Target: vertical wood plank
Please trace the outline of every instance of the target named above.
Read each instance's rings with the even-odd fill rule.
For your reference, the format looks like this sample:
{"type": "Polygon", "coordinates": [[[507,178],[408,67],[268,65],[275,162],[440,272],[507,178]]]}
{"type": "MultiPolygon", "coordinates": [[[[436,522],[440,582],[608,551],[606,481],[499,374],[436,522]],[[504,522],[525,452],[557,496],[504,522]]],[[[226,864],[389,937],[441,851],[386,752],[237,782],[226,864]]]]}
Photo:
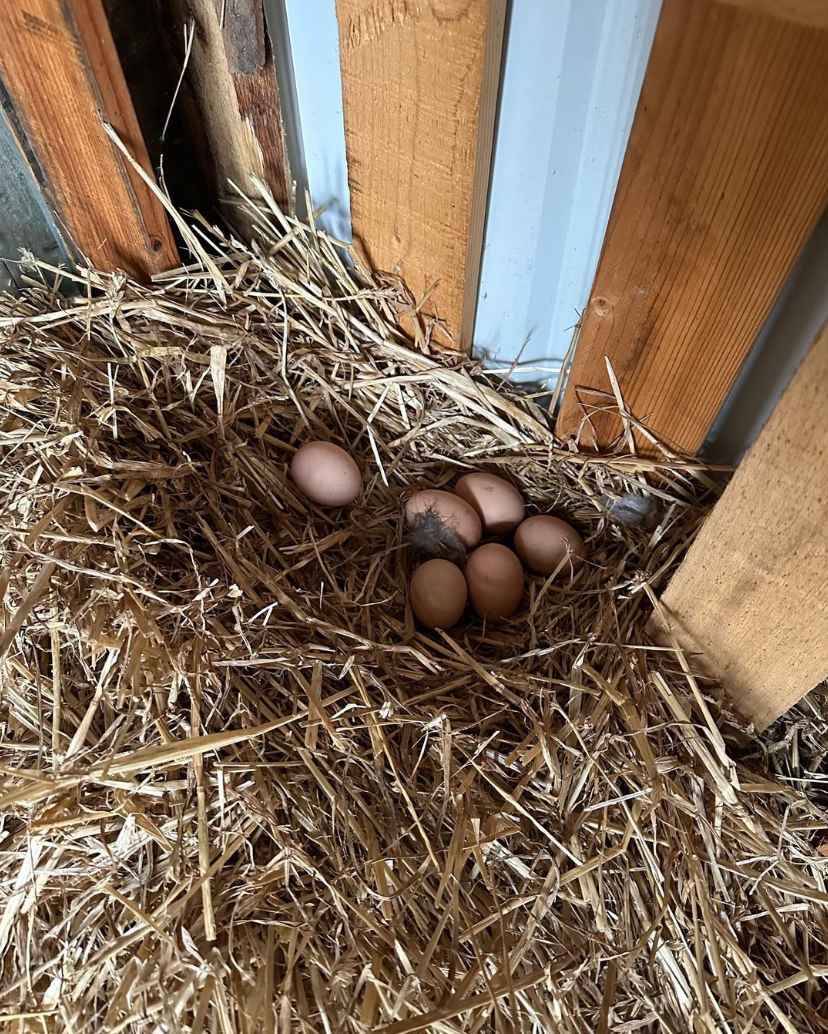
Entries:
{"type": "MultiPolygon", "coordinates": [[[[601,405],[593,389],[609,389],[605,357],[610,359],[629,410],[667,443],[692,454],[700,447],[802,246],[828,200],[828,33],[706,0],[665,0],[598,268],[558,422],[559,434],[570,435],[582,428],[583,406],[601,405]]],[[[621,428],[616,416],[598,411],[591,420],[599,445],[609,445],[621,428]]]]}
{"type": "Polygon", "coordinates": [[[718,679],[731,696],[734,705],[762,729],[828,676],[828,527],[824,521],[828,497],[828,412],[824,395],[828,378],[828,327],[826,323],[750,452],[745,457],[662,598],[678,642],[689,651],[700,651],[699,663],[718,679]]]}
{"type": "Polygon", "coordinates": [[[288,202],[290,182],[279,93],[272,49],[266,25],[262,0],[176,0],[175,7],[179,26],[194,22],[195,32],[188,73],[199,107],[211,154],[218,194],[222,197],[232,197],[226,181],[231,180],[248,194],[257,196],[256,177],[264,182],[281,205],[288,202]]]}
{"type": "Polygon", "coordinates": [[[446,333],[434,338],[442,343],[470,347],[476,302],[505,18],[505,0],[434,0],[426,5],[405,0],[337,0],[346,142],[354,235],[374,267],[400,273],[418,299],[426,298],[422,311],[441,320],[446,333]]]}
{"type": "Polygon", "coordinates": [[[151,174],[150,163],[100,0],[6,0],[0,22],[0,76],[3,88],[3,102],[20,145],[53,206],[60,225],[75,248],[101,270],[123,269],[142,278],[178,264],[177,249],[163,208],[146,185],[111,144],[102,127],[103,120],[111,123],[139,163],[151,174]]]}

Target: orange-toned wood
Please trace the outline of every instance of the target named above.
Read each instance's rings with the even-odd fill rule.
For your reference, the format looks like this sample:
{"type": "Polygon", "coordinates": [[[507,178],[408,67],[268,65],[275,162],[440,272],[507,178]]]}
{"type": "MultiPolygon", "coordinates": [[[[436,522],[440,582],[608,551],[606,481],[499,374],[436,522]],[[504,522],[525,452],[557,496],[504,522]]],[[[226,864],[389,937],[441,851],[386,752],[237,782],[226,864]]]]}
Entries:
{"type": "Polygon", "coordinates": [[[109,121],[141,165],[151,173],[149,159],[100,0],[5,0],[0,21],[0,76],[4,89],[4,101],[19,143],[32,165],[70,243],[95,266],[104,270],[122,269],[143,278],[178,264],[177,249],[162,205],[108,140],[101,123],[109,121]]]}
{"type": "Polygon", "coordinates": [[[194,19],[195,31],[188,73],[199,107],[211,154],[218,192],[221,197],[233,197],[228,179],[252,196],[259,194],[255,179],[265,183],[278,202],[284,206],[288,201],[290,182],[279,93],[272,49],[267,30],[262,0],[175,0],[180,25],[194,19]]]}
{"type": "Polygon", "coordinates": [[[766,14],[783,19],[828,29],[828,2],[824,0],[722,0],[722,2],[734,4],[756,12],[766,14]]]}
{"type": "Polygon", "coordinates": [[[456,345],[470,347],[476,303],[506,7],[505,0],[432,0],[428,3],[412,3],[405,0],[337,0],[347,158],[354,234],[374,267],[400,273],[419,300],[427,296],[422,311],[439,317],[456,345]]]}
{"type": "MultiPolygon", "coordinates": [[[[828,32],[785,22],[710,0],[665,0],[628,147],[598,268],[558,422],[558,432],[567,436],[582,427],[583,406],[597,402],[588,389],[609,389],[605,357],[610,359],[629,410],[667,443],[692,454],[701,445],[807,237],[828,201],[828,32]]],[[[604,412],[591,419],[599,444],[608,445],[620,430],[620,421],[604,412]]]]}
{"type": "Polygon", "coordinates": [[[828,528],[825,521],[828,486],[828,407],[824,398],[828,379],[828,329],[826,325],[713,511],[662,598],[676,639],[688,651],[699,652],[692,664],[708,669],[728,691],[735,706],[762,729],[828,676],[828,528]]]}

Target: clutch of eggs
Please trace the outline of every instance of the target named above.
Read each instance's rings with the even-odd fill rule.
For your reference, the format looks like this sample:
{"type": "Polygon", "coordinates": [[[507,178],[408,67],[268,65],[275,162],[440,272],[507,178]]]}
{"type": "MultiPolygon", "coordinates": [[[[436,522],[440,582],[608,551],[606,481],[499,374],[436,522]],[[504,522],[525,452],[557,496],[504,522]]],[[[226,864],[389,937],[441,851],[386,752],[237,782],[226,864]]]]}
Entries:
{"type": "MultiPolygon", "coordinates": [[[[532,572],[545,575],[575,570],[584,558],[584,543],[577,531],[560,518],[540,514],[526,519],[523,497],[509,481],[487,472],[474,472],[460,477],[453,492],[431,489],[418,492],[407,501],[404,512],[417,551],[432,557],[415,570],[408,589],[411,608],[422,625],[432,629],[449,629],[461,619],[469,598],[476,613],[485,619],[510,618],[520,605],[524,587],[523,562],[532,572]],[[501,536],[513,533],[516,553],[499,542],[480,543],[482,535],[501,536]]],[[[305,443],[295,452],[289,469],[297,488],[310,500],[324,507],[342,507],[354,502],[363,487],[360,469],[348,452],[332,442],[318,440],[305,443]]]]}
{"type": "Polygon", "coordinates": [[[509,619],[520,606],[524,589],[524,567],[539,575],[573,574],[584,560],[584,543],[578,532],[564,520],[546,514],[525,518],[525,503],[518,489],[505,479],[486,472],[474,472],[461,476],[452,491],[431,489],[418,492],[406,502],[405,515],[415,553],[434,558],[419,566],[412,577],[409,595],[412,608],[419,622],[429,628],[449,628],[461,618],[469,598],[476,613],[484,619],[509,619]],[[514,532],[514,551],[498,541],[479,544],[484,536],[510,536],[514,532]]]}

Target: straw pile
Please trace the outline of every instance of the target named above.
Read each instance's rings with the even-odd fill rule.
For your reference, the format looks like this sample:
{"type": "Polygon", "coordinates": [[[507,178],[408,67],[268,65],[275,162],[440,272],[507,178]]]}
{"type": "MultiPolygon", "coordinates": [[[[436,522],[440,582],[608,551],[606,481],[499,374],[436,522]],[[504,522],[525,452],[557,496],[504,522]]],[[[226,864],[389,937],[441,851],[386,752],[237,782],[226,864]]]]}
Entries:
{"type": "Polygon", "coordinates": [[[402,287],[347,266],[332,241],[264,208],[252,249],[201,224],[192,233],[198,261],[145,287],[90,272],[78,276],[71,298],[40,288],[2,304],[2,679],[0,763],[0,1017],[12,1030],[91,1032],[355,1032],[790,1032],[828,1029],[822,982],[828,970],[823,812],[749,754],[751,739],[720,705],[716,688],[694,677],[692,659],[649,643],[644,629],[655,600],[691,540],[712,494],[706,472],[692,461],[584,456],[555,441],[544,412],[461,357],[430,357],[426,327],[409,343],[396,327],[402,287]],[[409,558],[399,516],[406,493],[482,467],[514,479],[534,506],[566,513],[587,537],[590,561],[570,585],[534,580],[517,618],[488,628],[471,619],[448,635],[418,632],[405,603],[409,558]],[[312,435],[347,444],[366,473],[366,492],[347,513],[318,511],[297,495],[285,472],[294,448],[312,435]],[[650,501],[654,520],[626,524],[611,515],[629,495],[650,501]]]}

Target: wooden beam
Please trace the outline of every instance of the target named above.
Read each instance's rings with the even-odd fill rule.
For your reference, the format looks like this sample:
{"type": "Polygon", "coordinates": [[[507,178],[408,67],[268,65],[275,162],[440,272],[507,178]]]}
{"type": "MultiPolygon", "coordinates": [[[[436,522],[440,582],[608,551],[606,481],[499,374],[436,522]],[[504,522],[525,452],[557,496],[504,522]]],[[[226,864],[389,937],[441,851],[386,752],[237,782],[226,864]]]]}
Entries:
{"type": "MultiPolygon", "coordinates": [[[[606,357],[611,361],[628,409],[663,440],[689,454],[700,448],[794,262],[828,200],[828,32],[776,20],[708,0],[665,0],[627,151],[598,268],[557,425],[562,437],[579,432],[586,407],[603,404],[592,389],[608,389],[606,357]]],[[[595,438],[606,447],[620,431],[616,415],[598,411],[591,420],[595,438]]]]}
{"type": "Polygon", "coordinates": [[[289,172],[279,92],[272,48],[266,24],[262,0],[177,0],[176,9],[180,26],[194,22],[195,32],[188,74],[196,97],[213,162],[216,188],[220,197],[234,197],[227,183],[230,179],[248,194],[258,197],[257,178],[266,184],[277,201],[284,206],[289,201],[291,176],[289,172]]]}
{"type": "Polygon", "coordinates": [[[663,596],[669,622],[680,644],[688,651],[700,651],[699,663],[724,685],[736,707],[762,729],[828,676],[828,526],[824,520],[828,501],[828,410],[824,392],[828,379],[828,327],[826,323],[750,452],[746,455],[663,596]]]}
{"type": "Polygon", "coordinates": [[[111,123],[139,163],[152,175],[148,156],[100,0],[6,0],[0,20],[0,72],[4,105],[17,138],[73,247],[102,270],[122,269],[143,278],[178,264],[176,246],[165,214],[157,198],[114,147],[103,130],[102,121],[111,123]]]}
{"type": "Polygon", "coordinates": [[[470,348],[476,302],[499,79],[506,0],[435,0],[427,5],[399,0],[337,0],[346,142],[354,236],[376,268],[400,273],[418,300],[427,297],[423,311],[442,320],[446,333],[434,339],[470,348]]]}
{"type": "Polygon", "coordinates": [[[810,25],[822,28],[828,28],[828,3],[824,0],[722,0],[722,2],[736,5],[755,12],[786,20],[797,22],[804,25],[810,25]]]}

